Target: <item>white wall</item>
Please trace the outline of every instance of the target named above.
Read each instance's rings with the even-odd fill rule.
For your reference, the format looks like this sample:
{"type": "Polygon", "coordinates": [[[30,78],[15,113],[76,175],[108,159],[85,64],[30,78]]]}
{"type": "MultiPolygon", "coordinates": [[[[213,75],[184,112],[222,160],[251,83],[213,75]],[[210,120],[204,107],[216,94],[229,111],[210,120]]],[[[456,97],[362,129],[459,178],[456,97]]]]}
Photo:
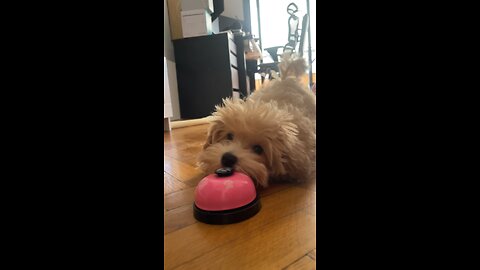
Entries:
{"type": "Polygon", "coordinates": [[[220,15],[236,19],[237,18],[242,21],[244,20],[243,9],[243,0],[224,0],[224,12],[220,15]]]}
{"type": "Polygon", "coordinates": [[[164,0],[164,55],[167,59],[167,67],[169,82],[170,90],[170,94],[172,105],[173,115],[172,119],[176,120],[180,119],[180,114],[178,96],[178,89],[175,64],[173,44],[171,40],[170,28],[169,21],[167,4],[167,0],[164,0]]]}

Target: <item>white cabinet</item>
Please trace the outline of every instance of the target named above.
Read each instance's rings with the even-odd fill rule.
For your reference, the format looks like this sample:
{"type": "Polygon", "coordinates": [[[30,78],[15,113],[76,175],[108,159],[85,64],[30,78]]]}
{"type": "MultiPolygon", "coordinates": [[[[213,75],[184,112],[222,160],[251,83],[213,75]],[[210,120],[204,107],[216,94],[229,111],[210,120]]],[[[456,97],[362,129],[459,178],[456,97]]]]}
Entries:
{"type": "Polygon", "coordinates": [[[173,115],[171,97],[168,77],[167,62],[166,58],[164,56],[164,129],[165,131],[169,131],[171,130],[170,119],[173,115]]]}

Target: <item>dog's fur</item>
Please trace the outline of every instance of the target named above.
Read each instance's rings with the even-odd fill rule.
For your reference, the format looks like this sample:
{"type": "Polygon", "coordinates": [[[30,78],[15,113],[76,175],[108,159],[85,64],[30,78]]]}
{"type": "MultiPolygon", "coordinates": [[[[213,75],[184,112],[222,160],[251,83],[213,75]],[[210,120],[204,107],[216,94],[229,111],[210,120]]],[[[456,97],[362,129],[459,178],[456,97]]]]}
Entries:
{"type": "Polygon", "coordinates": [[[279,66],[281,78],[269,82],[267,86],[255,92],[246,100],[225,99],[223,106],[217,106],[211,118],[211,125],[208,131],[207,140],[198,159],[199,167],[206,173],[214,173],[216,169],[223,167],[222,162],[222,156],[228,152],[236,156],[237,160],[233,167],[237,170],[246,174],[253,178],[256,182],[264,187],[268,186],[269,180],[278,180],[300,182],[315,179],[316,145],[316,100],[314,94],[307,88],[299,83],[299,78],[305,74],[306,66],[305,60],[292,55],[284,55],[279,66]],[[259,155],[253,150],[255,145],[263,147],[263,152],[259,155]]]}

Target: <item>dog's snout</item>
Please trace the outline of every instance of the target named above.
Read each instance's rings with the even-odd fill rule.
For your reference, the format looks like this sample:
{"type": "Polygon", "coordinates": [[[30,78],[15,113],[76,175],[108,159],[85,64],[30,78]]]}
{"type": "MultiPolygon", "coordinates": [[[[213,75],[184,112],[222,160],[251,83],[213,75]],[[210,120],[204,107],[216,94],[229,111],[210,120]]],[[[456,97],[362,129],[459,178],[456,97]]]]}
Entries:
{"type": "Polygon", "coordinates": [[[221,159],[221,162],[224,167],[233,167],[233,166],[237,161],[237,157],[231,153],[229,152],[225,152],[227,153],[224,153],[221,159]]]}

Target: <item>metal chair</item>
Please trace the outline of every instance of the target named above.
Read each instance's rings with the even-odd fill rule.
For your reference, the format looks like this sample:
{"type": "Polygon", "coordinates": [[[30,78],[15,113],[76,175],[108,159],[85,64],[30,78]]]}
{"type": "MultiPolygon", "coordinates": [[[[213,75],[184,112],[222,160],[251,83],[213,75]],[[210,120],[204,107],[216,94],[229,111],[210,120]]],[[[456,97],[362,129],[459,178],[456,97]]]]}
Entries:
{"type": "Polygon", "coordinates": [[[288,36],[288,41],[286,45],[282,46],[278,46],[266,48],[265,49],[269,54],[274,62],[270,63],[263,63],[258,65],[257,73],[262,74],[261,78],[262,84],[267,76],[271,78],[271,73],[275,71],[278,75],[279,70],[278,66],[279,62],[278,55],[279,57],[279,49],[283,48],[282,53],[289,52],[293,53],[294,52],[303,57],[303,50],[306,36],[309,25],[309,19],[308,14],[303,15],[302,24],[301,28],[299,28],[299,19],[296,14],[298,11],[298,6],[292,2],[287,7],[287,12],[290,16],[288,20],[288,25],[289,29],[288,36]]]}

